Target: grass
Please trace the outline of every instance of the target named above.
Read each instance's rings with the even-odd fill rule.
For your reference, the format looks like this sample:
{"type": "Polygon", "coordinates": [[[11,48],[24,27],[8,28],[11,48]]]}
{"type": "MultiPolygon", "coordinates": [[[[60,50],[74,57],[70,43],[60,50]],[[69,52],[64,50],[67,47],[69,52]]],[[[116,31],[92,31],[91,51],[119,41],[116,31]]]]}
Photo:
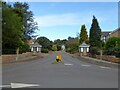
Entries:
{"type": "Polygon", "coordinates": [[[51,63],[54,64],[58,64],[59,63],[64,64],[64,62],[60,61],[59,62],[55,61],[51,63]]]}

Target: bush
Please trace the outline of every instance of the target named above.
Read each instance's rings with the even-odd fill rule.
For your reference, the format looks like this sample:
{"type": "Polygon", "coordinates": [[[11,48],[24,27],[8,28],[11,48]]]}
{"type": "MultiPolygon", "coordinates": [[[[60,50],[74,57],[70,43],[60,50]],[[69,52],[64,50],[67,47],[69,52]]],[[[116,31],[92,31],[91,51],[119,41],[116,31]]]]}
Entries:
{"type": "Polygon", "coordinates": [[[19,53],[21,53],[19,54],[25,53],[29,51],[30,51],[30,47],[27,43],[23,43],[25,44],[21,45],[19,53]]]}
{"type": "Polygon", "coordinates": [[[61,50],[61,46],[59,45],[57,45],[57,51],[60,51],[61,50]]]}
{"type": "Polygon", "coordinates": [[[106,43],[105,48],[105,54],[108,55],[115,55],[116,57],[120,57],[120,38],[116,37],[111,37],[111,39],[110,37],[106,43]]]}
{"type": "Polygon", "coordinates": [[[68,47],[67,47],[66,51],[72,54],[79,52],[78,51],[78,45],[76,44],[72,44],[68,47]]]}
{"type": "Polygon", "coordinates": [[[2,54],[16,54],[16,49],[2,49],[2,54]]]}
{"type": "Polygon", "coordinates": [[[41,53],[48,53],[50,51],[47,49],[41,49],[41,53]]]}
{"type": "Polygon", "coordinates": [[[53,51],[57,51],[57,46],[55,45],[53,45],[52,48],[53,51]]]}
{"type": "Polygon", "coordinates": [[[99,49],[96,47],[90,47],[90,52],[93,57],[96,55],[100,55],[99,49]]]}
{"type": "Polygon", "coordinates": [[[116,47],[115,50],[115,56],[120,58],[120,46],[118,47],[116,47]]]}

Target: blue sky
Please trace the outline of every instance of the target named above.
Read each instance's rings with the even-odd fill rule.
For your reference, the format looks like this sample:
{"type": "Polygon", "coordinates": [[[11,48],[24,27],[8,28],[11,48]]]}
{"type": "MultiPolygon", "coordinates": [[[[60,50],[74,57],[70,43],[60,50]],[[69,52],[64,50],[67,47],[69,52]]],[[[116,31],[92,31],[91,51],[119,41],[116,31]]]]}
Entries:
{"type": "Polygon", "coordinates": [[[118,3],[116,2],[79,2],[29,2],[30,8],[30,9],[34,14],[35,21],[37,21],[40,31],[37,31],[36,34],[40,36],[44,36],[48,38],[53,41],[56,39],[66,39],[69,37],[67,36],[75,37],[79,31],[80,34],[81,25],[85,24],[87,29],[88,34],[89,36],[89,31],[91,26],[93,15],[98,19],[99,25],[100,26],[102,31],[112,31],[118,27],[118,3]]]}

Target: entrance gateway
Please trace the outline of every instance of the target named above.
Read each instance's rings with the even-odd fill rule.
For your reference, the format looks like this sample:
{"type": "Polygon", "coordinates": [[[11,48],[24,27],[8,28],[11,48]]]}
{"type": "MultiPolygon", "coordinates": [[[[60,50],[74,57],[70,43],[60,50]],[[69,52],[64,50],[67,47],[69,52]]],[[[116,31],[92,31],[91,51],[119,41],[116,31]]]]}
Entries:
{"type": "Polygon", "coordinates": [[[79,46],[79,48],[80,56],[84,55],[88,55],[86,54],[90,51],[89,50],[90,45],[89,45],[84,42],[79,46]]]}

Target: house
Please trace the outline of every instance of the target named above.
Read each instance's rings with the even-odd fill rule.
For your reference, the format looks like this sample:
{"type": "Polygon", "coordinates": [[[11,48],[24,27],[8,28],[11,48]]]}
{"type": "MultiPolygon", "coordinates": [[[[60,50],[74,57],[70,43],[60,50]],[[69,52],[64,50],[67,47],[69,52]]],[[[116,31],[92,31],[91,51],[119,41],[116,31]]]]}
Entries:
{"type": "Polygon", "coordinates": [[[102,32],[101,36],[101,40],[105,42],[111,37],[120,37],[120,27],[118,28],[117,29],[113,31],[107,31],[109,32],[105,31],[107,32],[102,32]]]}
{"type": "Polygon", "coordinates": [[[36,43],[30,45],[31,52],[41,52],[41,50],[42,46],[40,44],[36,43]]]}
{"type": "Polygon", "coordinates": [[[120,27],[115,30],[111,32],[110,37],[120,37],[120,27]]]}
{"type": "Polygon", "coordinates": [[[81,56],[84,55],[88,55],[86,54],[90,51],[89,50],[90,45],[89,45],[84,42],[79,46],[79,51],[81,56]]]}
{"type": "Polygon", "coordinates": [[[64,50],[65,52],[65,45],[63,45],[61,47],[63,52],[64,50]]]}
{"type": "Polygon", "coordinates": [[[111,32],[109,31],[105,31],[107,32],[102,32],[101,36],[101,40],[104,42],[105,42],[109,39],[111,32]]]}

